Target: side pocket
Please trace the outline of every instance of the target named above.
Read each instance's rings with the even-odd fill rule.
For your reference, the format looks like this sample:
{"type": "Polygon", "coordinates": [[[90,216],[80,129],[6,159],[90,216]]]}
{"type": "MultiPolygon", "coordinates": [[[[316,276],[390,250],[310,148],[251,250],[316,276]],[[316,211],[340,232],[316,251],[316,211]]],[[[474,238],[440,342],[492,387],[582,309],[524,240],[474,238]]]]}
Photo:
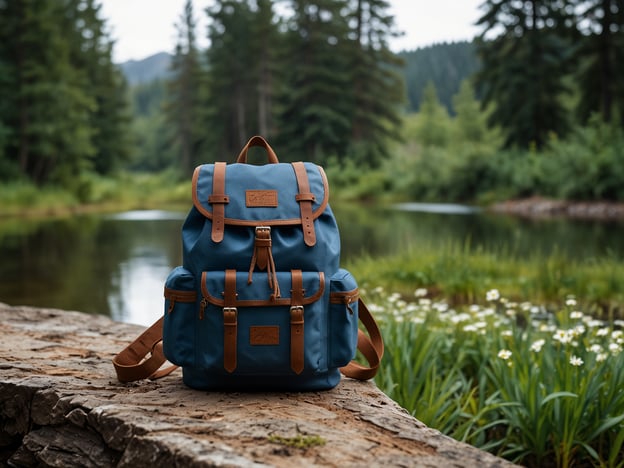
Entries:
{"type": "Polygon", "coordinates": [[[195,358],[195,328],[197,296],[195,285],[195,279],[189,271],[179,266],[170,273],[165,283],[164,294],[165,299],[163,333],[163,350],[167,359],[174,364],[181,366],[193,366],[195,358]]]}
{"type": "Polygon", "coordinates": [[[355,357],[357,346],[358,324],[358,303],[359,293],[355,279],[347,270],[339,269],[337,273],[332,276],[330,282],[329,335],[329,358],[328,367],[332,368],[344,366],[355,357]]]}

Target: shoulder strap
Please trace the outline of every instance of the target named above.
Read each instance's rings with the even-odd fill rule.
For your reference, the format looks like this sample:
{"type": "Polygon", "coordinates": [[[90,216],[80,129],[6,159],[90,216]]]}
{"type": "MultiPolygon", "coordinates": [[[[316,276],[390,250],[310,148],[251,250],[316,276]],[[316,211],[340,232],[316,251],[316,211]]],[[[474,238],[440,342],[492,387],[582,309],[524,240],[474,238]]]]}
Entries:
{"type": "MultiPolygon", "coordinates": [[[[166,376],[179,367],[174,365],[159,369],[166,361],[162,346],[163,324],[164,317],[162,317],[146,330],[134,341],[113,358],[113,363],[119,382],[129,382],[147,378],[154,379],[166,376]]],[[[345,376],[360,380],[367,380],[373,378],[377,372],[384,353],[384,343],[378,325],[362,300],[359,298],[358,307],[359,318],[369,335],[358,329],[358,340],[357,347],[368,362],[370,367],[366,367],[356,362],[352,361],[340,370],[345,376]]]]}
{"type": "Polygon", "coordinates": [[[160,370],[159,369],[166,361],[162,347],[163,325],[164,318],[162,317],[145,331],[136,339],[113,358],[113,363],[119,382],[129,382],[147,378],[154,379],[162,377],[169,374],[175,370],[177,366],[169,366],[160,370]]]}

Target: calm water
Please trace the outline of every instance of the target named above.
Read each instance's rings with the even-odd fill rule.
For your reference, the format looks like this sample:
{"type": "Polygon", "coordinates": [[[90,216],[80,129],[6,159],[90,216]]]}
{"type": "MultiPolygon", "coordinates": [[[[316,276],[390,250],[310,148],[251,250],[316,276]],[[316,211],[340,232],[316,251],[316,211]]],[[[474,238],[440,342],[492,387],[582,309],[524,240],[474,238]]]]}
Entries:
{"type": "MultiPolygon", "coordinates": [[[[115,215],[79,216],[66,219],[41,221],[23,220],[0,220],[0,302],[77,310],[108,315],[116,320],[149,325],[161,315],[163,302],[162,295],[164,281],[171,268],[181,263],[180,230],[186,213],[167,211],[133,211],[115,215]]],[[[519,255],[540,254],[547,255],[554,251],[570,257],[600,257],[608,255],[624,259],[624,222],[585,222],[560,220],[530,221],[504,216],[487,215],[464,206],[408,204],[384,209],[361,206],[334,206],[342,234],[343,263],[351,257],[364,254],[373,256],[400,252],[417,241],[441,249],[450,243],[462,242],[469,246],[500,249],[519,255]]]]}

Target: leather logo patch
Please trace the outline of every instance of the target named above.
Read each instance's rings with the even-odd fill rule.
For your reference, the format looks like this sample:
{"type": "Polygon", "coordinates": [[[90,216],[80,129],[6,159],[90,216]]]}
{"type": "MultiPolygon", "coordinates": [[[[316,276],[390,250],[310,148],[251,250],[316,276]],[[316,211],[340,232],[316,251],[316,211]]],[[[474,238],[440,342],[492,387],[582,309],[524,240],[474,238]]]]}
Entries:
{"type": "Polygon", "coordinates": [[[278,207],[278,195],[277,190],[246,190],[246,207],[278,207]]]}
{"type": "Polygon", "coordinates": [[[250,345],[279,345],[279,326],[251,326],[249,330],[250,332],[250,345]]]}

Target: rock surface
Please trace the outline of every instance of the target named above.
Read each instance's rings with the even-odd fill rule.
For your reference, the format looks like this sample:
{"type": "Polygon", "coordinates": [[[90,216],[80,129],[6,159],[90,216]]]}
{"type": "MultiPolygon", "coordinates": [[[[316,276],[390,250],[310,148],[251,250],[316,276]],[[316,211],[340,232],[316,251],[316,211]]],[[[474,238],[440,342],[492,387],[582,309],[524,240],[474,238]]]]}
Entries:
{"type": "Polygon", "coordinates": [[[0,305],[0,465],[19,466],[79,466],[83,467],[200,466],[282,467],[303,466],[372,466],[483,467],[512,466],[508,462],[451,439],[417,421],[370,383],[344,379],[335,390],[323,392],[295,393],[211,393],[185,388],[179,370],[160,380],[121,384],[116,379],[111,362],[112,356],[138,335],[143,327],[113,322],[105,317],[58,310],[0,305]]]}

